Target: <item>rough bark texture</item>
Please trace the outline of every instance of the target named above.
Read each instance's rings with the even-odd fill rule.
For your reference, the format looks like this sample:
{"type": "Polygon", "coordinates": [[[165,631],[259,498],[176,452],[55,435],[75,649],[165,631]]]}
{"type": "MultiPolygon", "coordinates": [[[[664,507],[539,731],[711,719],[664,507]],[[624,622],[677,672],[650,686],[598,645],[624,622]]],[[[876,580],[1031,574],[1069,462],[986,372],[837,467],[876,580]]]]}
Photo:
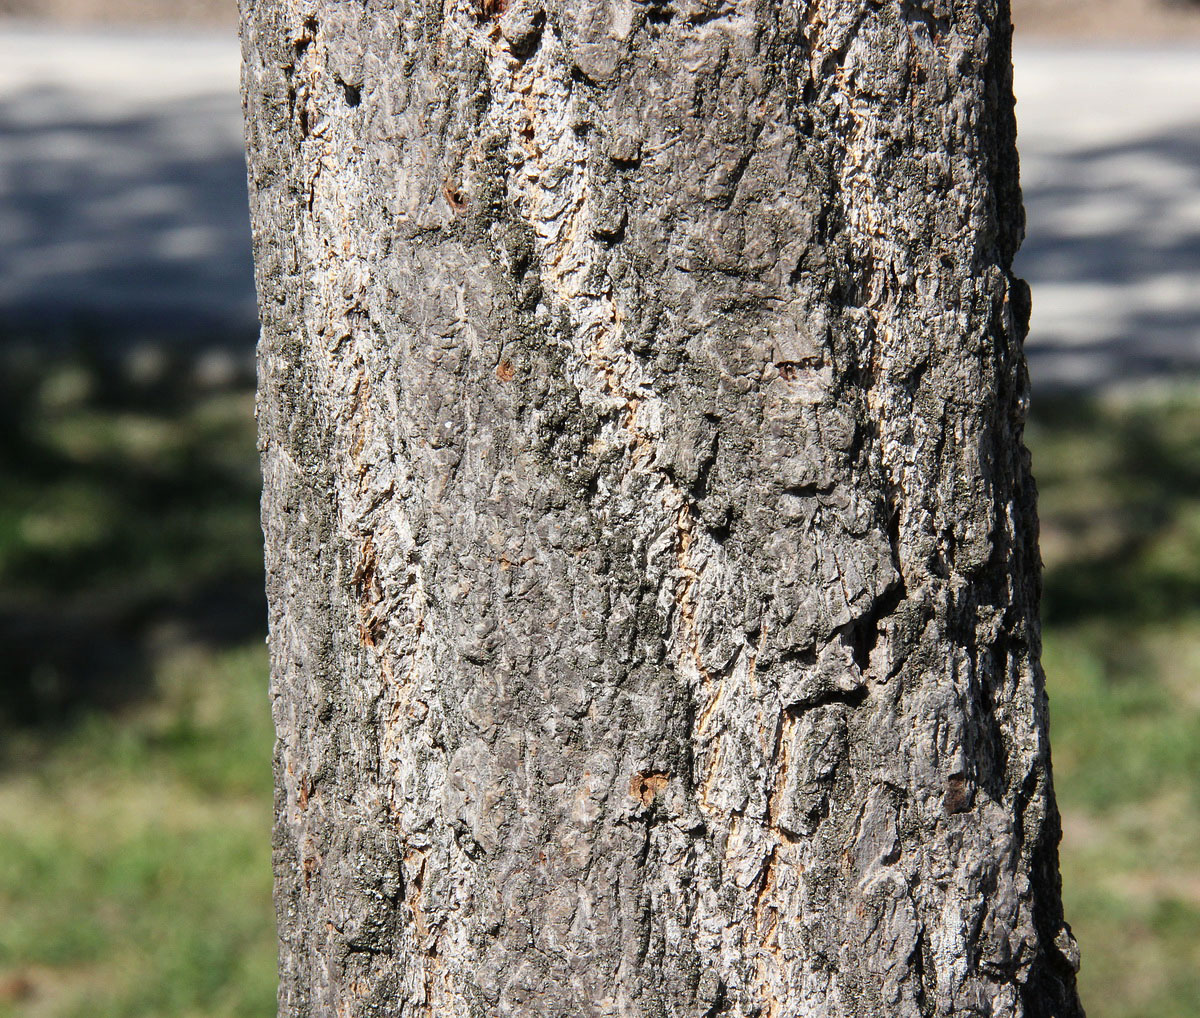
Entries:
{"type": "Polygon", "coordinates": [[[1022,230],[1005,0],[242,0],[247,118],[262,329],[260,411],[277,746],[276,865],[284,1016],[817,1016],[1078,1016],[1075,945],[1062,919],[1039,641],[1035,497],[1022,440],[1027,289],[1009,270],[1022,230]]]}

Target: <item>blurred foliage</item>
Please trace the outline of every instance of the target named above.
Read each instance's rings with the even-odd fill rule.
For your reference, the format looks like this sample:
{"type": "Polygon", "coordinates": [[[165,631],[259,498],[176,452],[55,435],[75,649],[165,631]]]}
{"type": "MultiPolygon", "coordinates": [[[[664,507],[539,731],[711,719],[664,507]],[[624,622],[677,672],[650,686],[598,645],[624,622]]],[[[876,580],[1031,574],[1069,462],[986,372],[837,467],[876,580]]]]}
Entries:
{"type": "Polygon", "coordinates": [[[1200,425],[1200,392],[1193,387],[1092,398],[1062,397],[1037,401],[1027,436],[1039,485],[1044,563],[1044,663],[1050,695],[1055,779],[1065,829],[1061,855],[1066,909],[1082,951],[1081,993],[1091,1018],[1193,1018],[1200,1003],[1200,425]]]}
{"type": "MultiPolygon", "coordinates": [[[[248,379],[209,378],[193,363],[150,352],[115,363],[89,357],[12,359],[0,381],[0,669],[0,992],[0,1018],[268,1016],[274,1009],[274,940],[270,896],[270,752],[252,396],[248,379]]],[[[1200,447],[1200,391],[1169,394],[1038,400],[1027,432],[1041,493],[1045,579],[1045,662],[1051,697],[1056,780],[1065,829],[1062,860],[1067,910],[1083,952],[1082,990],[1091,1018],[1192,1018],[1200,992],[1200,447]]]]}
{"type": "Polygon", "coordinates": [[[5,351],[0,379],[0,896],[0,1016],[266,1016],[274,1011],[274,933],[270,897],[271,727],[266,690],[265,624],[251,383],[226,366],[145,350],[112,360],[5,351]]]}
{"type": "Polygon", "coordinates": [[[116,361],[89,358],[7,354],[0,371],[0,646],[4,647],[4,681],[0,689],[0,723],[61,725],[65,714],[138,698],[150,682],[148,654],[156,638],[166,635],[226,643],[249,638],[264,628],[260,534],[257,521],[258,473],[253,452],[252,395],[248,386],[208,385],[195,364],[148,349],[116,361]]]}

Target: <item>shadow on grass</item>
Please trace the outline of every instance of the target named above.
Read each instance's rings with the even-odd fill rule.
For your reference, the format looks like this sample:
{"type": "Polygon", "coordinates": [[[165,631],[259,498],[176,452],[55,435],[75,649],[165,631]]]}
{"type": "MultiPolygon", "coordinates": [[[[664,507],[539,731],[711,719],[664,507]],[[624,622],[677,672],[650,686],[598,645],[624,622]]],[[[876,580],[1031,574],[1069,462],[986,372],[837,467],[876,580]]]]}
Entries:
{"type": "Polygon", "coordinates": [[[153,657],[169,644],[232,645],[265,631],[251,382],[232,367],[175,352],[142,348],[113,359],[87,352],[48,355],[29,348],[5,351],[0,371],[0,651],[0,727],[60,728],[85,711],[117,708],[150,692],[153,657]]]}
{"type": "Polygon", "coordinates": [[[1034,451],[1034,471],[1038,481],[1045,558],[1043,618],[1052,627],[1103,621],[1128,625],[1172,621],[1200,610],[1200,442],[1200,393],[1150,399],[1125,400],[1062,396],[1038,402],[1030,421],[1029,442],[1034,451]]]}

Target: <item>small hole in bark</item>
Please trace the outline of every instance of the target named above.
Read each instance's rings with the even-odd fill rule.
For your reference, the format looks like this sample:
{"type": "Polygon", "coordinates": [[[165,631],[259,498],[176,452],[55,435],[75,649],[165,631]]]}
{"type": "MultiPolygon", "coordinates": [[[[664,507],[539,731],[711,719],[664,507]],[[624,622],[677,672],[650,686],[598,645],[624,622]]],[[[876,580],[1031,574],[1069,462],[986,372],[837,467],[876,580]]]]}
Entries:
{"type": "Polygon", "coordinates": [[[597,83],[584,72],[581,68],[576,65],[572,65],[570,74],[572,85],[585,85],[595,87],[597,83]]]}
{"type": "Polygon", "coordinates": [[[669,781],[669,775],[665,772],[649,770],[634,775],[630,784],[630,796],[639,801],[645,806],[651,805],[655,799],[666,787],[669,781]]]}
{"type": "Polygon", "coordinates": [[[945,812],[950,815],[969,811],[971,804],[972,792],[969,784],[964,776],[960,774],[949,776],[946,782],[946,789],[943,802],[945,812]]]}
{"type": "Polygon", "coordinates": [[[313,41],[318,31],[318,23],[315,17],[307,17],[302,23],[302,28],[300,36],[292,42],[292,47],[296,56],[301,56],[307,49],[313,41]]]}
{"type": "Polygon", "coordinates": [[[619,224],[614,228],[597,228],[593,230],[593,237],[608,247],[611,247],[624,240],[626,223],[623,215],[619,224]]]}
{"type": "Polygon", "coordinates": [[[506,11],[508,7],[508,0],[480,0],[476,13],[477,19],[481,21],[494,21],[499,19],[506,11]]]}
{"type": "Polygon", "coordinates": [[[511,45],[511,51],[516,58],[522,61],[528,60],[539,48],[541,41],[545,23],[545,13],[539,10],[531,21],[531,31],[522,38],[514,40],[511,45]]]}
{"type": "Polygon", "coordinates": [[[466,207],[466,200],[457,186],[450,181],[446,181],[443,186],[443,195],[453,211],[458,212],[462,212],[466,207]]]}
{"type": "Polygon", "coordinates": [[[674,17],[674,12],[665,4],[651,7],[647,13],[647,22],[653,25],[664,25],[669,23],[674,17]]]}
{"type": "Polygon", "coordinates": [[[359,106],[361,102],[361,85],[340,82],[343,92],[346,104],[352,108],[359,106]]]}

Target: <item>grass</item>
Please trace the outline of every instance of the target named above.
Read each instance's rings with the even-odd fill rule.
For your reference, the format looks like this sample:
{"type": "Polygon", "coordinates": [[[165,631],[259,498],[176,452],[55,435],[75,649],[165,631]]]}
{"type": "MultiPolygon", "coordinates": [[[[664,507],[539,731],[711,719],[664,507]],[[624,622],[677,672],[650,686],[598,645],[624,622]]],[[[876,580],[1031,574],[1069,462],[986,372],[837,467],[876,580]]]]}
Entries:
{"type": "Polygon", "coordinates": [[[1039,483],[1045,580],[1044,662],[1050,693],[1056,788],[1065,823],[1062,862],[1065,906],[1082,951],[1081,992],[1091,1018],[1193,1018],[1200,1000],[1200,441],[1200,391],[1193,388],[1091,399],[1061,398],[1038,405],[1027,434],[1039,483]]]}
{"type": "Polygon", "coordinates": [[[26,767],[10,770],[0,782],[0,906],[6,918],[0,930],[0,983],[7,991],[0,1014],[92,1016],[271,1014],[274,1000],[273,918],[270,909],[269,836],[269,720],[264,709],[265,661],[261,645],[224,651],[179,650],[163,662],[155,697],[137,709],[88,718],[46,752],[29,746],[26,767]]]}
{"type": "Polygon", "coordinates": [[[252,402],[248,384],[202,386],[188,363],[159,357],[122,364],[78,357],[7,362],[0,398],[0,632],[4,647],[0,693],[0,1011],[0,1017],[267,1016],[274,1011],[274,931],[270,896],[271,728],[268,708],[252,402]]]}
{"type": "MultiPolygon", "coordinates": [[[[268,1016],[274,1009],[274,936],[269,893],[270,755],[252,404],[248,383],[203,386],[185,362],[114,364],[78,357],[13,363],[0,381],[0,668],[0,1018],[268,1016]]],[[[1045,663],[1051,694],[1056,780],[1065,829],[1062,860],[1066,905],[1083,953],[1082,990],[1091,1018],[1191,1018],[1200,995],[1200,447],[1200,389],[1169,394],[1039,401],[1027,433],[1041,492],[1045,563],[1045,663]]]]}

